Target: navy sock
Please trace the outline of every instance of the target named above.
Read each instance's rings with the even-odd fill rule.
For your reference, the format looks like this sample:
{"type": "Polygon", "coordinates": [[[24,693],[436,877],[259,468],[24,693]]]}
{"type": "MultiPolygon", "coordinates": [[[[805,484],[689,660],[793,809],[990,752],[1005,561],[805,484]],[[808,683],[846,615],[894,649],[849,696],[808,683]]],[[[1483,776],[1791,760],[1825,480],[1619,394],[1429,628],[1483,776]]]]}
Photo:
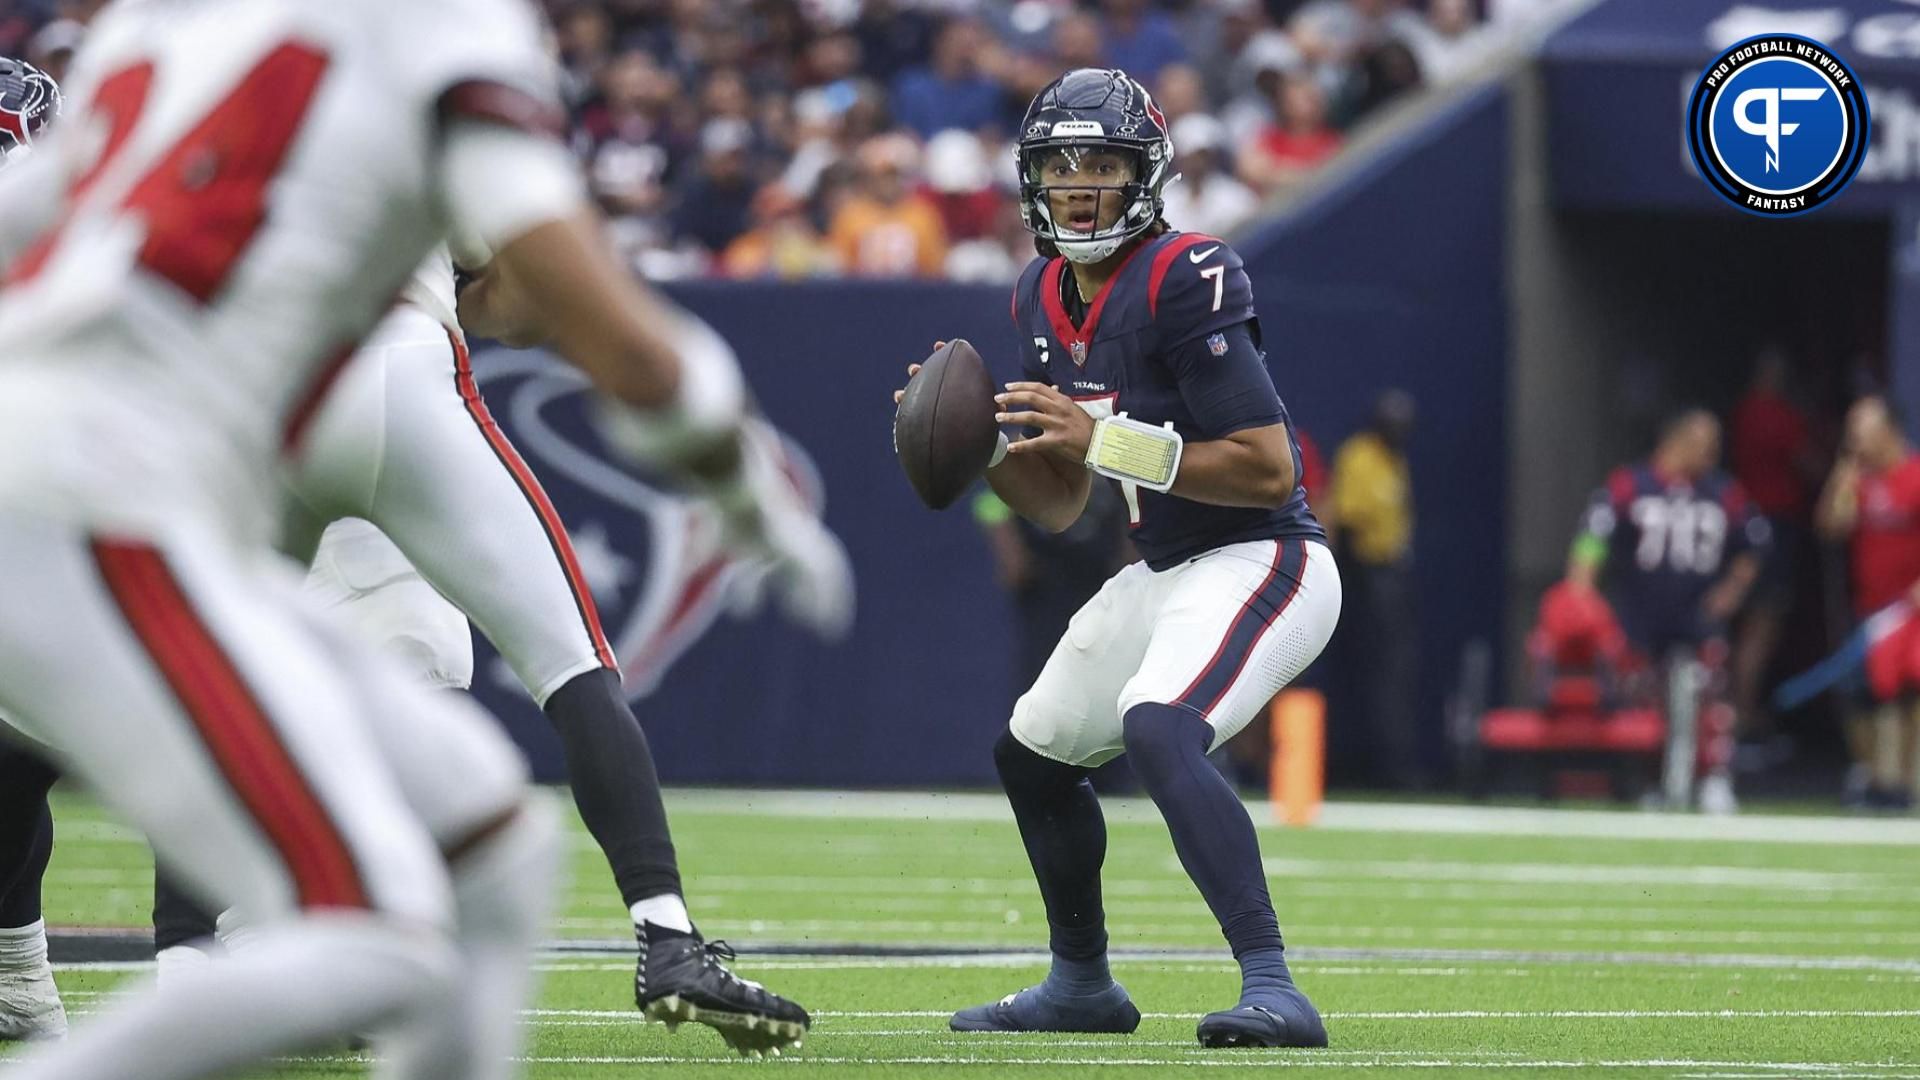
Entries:
{"type": "Polygon", "coordinates": [[[1237,957],[1242,970],[1241,1005],[1252,1004],[1289,990],[1297,989],[1292,979],[1281,948],[1263,948],[1248,950],[1237,957]]]}
{"type": "Polygon", "coordinates": [[[1055,953],[1052,957],[1051,967],[1043,985],[1050,992],[1071,996],[1084,996],[1097,993],[1112,985],[1113,981],[1106,955],[1102,953],[1094,957],[1085,959],[1068,958],[1055,953]]]}
{"type": "Polygon", "coordinates": [[[1215,915],[1235,957],[1245,966],[1251,955],[1279,956],[1283,944],[1266,883],[1253,822],[1232,787],[1205,757],[1214,732],[1204,719],[1187,709],[1163,704],[1140,704],[1127,711],[1122,724],[1129,762],[1166,821],[1179,859],[1215,915]]]}
{"type": "Polygon", "coordinates": [[[995,744],[994,758],[1036,876],[1049,921],[1053,967],[1048,983],[1072,992],[1089,992],[1112,982],[1105,957],[1107,944],[1100,878],[1106,846],[1104,819],[1086,769],[1062,764],[1036,754],[1008,733],[995,744]]]}

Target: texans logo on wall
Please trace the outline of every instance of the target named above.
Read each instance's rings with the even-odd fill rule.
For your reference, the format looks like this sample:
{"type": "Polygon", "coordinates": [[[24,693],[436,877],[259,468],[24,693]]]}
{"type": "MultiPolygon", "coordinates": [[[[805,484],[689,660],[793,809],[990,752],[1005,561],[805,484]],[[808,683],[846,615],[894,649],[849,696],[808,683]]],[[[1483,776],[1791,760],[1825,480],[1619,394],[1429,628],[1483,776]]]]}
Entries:
{"type": "MultiPolygon", "coordinates": [[[[765,570],[728,557],[721,545],[721,524],[714,513],[699,502],[674,493],[665,481],[646,481],[608,460],[587,417],[591,392],[578,371],[536,352],[488,349],[474,355],[474,372],[491,410],[536,473],[568,526],[582,571],[593,594],[630,698],[637,700],[654,690],[675,661],[690,649],[724,612],[745,618],[760,607],[765,570]]],[[[823,487],[816,467],[795,441],[781,433],[787,473],[816,509],[823,504],[823,487]]],[[[476,691],[510,691],[517,699],[526,697],[517,679],[497,656],[476,673],[476,691]]]]}

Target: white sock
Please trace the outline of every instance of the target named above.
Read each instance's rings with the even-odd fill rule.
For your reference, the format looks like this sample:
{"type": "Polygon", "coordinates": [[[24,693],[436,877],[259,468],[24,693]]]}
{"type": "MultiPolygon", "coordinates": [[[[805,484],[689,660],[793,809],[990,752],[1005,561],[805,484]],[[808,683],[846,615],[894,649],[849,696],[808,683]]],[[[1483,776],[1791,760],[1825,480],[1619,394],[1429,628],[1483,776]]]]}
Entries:
{"type": "Polygon", "coordinates": [[[638,928],[650,922],[663,928],[686,933],[692,933],[692,925],[683,898],[676,893],[664,893],[632,904],[630,910],[633,922],[638,928]]]}
{"type": "Polygon", "coordinates": [[[46,965],[48,947],[44,920],[38,920],[26,926],[14,928],[0,928],[0,969],[13,970],[36,970],[46,965]]]}
{"type": "Polygon", "coordinates": [[[44,921],[37,921],[25,927],[0,928],[0,1039],[57,1039],[65,1035],[68,1023],[48,959],[44,921]]]}
{"type": "Polygon", "coordinates": [[[212,966],[214,959],[210,953],[192,945],[182,944],[159,950],[156,954],[156,979],[162,987],[172,991],[184,980],[189,980],[199,976],[212,966]]]}

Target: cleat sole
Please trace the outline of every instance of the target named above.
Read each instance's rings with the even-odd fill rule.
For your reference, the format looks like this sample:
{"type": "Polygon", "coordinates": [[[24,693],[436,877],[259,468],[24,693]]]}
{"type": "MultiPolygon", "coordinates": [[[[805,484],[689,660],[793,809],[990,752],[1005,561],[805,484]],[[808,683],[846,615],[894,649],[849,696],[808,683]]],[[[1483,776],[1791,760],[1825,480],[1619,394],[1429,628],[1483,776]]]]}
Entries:
{"type": "Polygon", "coordinates": [[[645,1018],[665,1023],[671,1033],[682,1023],[697,1023],[714,1029],[730,1047],[744,1056],[758,1057],[769,1051],[776,1053],[790,1046],[797,1050],[807,1031],[807,1026],[796,1021],[786,1021],[760,1015],[701,1007],[676,995],[668,995],[647,1004],[642,1011],[645,1018]]]}

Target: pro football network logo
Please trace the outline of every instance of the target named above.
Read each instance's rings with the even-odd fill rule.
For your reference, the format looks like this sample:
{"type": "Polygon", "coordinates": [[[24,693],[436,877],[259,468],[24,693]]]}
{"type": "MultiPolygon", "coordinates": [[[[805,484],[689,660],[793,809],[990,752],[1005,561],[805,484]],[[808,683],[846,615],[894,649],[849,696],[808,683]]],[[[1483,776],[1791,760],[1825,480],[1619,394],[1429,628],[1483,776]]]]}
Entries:
{"type": "Polygon", "coordinates": [[[1796,34],[1772,34],[1749,38],[1731,46],[1705,68],[1691,96],[1687,114],[1688,147],[1698,172],[1718,194],[1742,210],[1764,216],[1787,217],[1807,213],[1836,198],[1857,174],[1869,146],[1870,116],[1864,89],[1847,64],[1822,43],[1796,34]]]}

